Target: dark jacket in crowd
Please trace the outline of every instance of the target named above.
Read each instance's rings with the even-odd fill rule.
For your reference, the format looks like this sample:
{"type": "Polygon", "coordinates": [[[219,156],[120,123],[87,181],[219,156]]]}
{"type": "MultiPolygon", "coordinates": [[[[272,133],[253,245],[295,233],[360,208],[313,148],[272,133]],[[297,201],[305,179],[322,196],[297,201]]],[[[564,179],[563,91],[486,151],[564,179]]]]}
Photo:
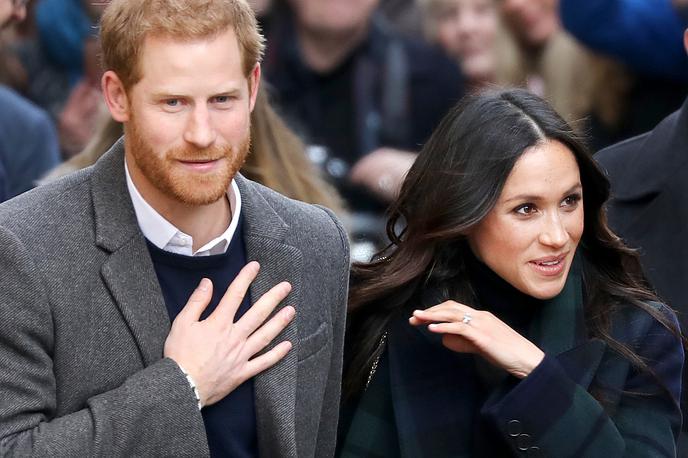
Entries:
{"type": "MultiPolygon", "coordinates": [[[[653,131],[618,144],[597,153],[596,158],[608,173],[612,186],[612,197],[608,209],[610,226],[623,238],[627,245],[640,249],[641,261],[647,276],[661,298],[676,310],[684,334],[688,329],[688,235],[688,100],[681,109],[661,122],[653,131]]],[[[688,384],[684,373],[683,394],[684,432],[688,422],[688,395],[688,384]]]]}
{"type": "Polygon", "coordinates": [[[335,69],[325,74],[318,74],[306,66],[301,57],[293,24],[286,15],[273,21],[268,38],[269,45],[263,66],[266,77],[274,88],[277,104],[290,125],[310,144],[324,146],[328,153],[323,167],[355,210],[369,207],[371,196],[362,195],[360,190],[348,188],[346,182],[348,171],[360,158],[380,147],[390,147],[417,152],[442,118],[463,94],[463,81],[458,67],[440,51],[419,41],[400,36],[383,20],[377,16],[373,18],[367,38],[335,69]]]}
{"type": "Polygon", "coordinates": [[[11,198],[34,187],[37,180],[60,163],[59,143],[56,130],[50,118],[45,112],[23,98],[15,92],[8,88],[0,85],[0,161],[5,172],[6,185],[4,189],[7,193],[6,197],[11,198]]]}

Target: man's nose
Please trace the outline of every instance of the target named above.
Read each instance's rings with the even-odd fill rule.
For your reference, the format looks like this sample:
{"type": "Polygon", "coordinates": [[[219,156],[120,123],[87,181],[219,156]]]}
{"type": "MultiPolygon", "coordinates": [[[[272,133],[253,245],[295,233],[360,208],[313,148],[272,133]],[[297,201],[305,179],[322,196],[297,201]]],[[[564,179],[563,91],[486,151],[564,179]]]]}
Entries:
{"type": "Polygon", "coordinates": [[[206,148],[212,145],[216,138],[216,134],[210,114],[206,106],[200,106],[194,108],[188,121],[184,135],[184,140],[200,148],[206,148]]]}

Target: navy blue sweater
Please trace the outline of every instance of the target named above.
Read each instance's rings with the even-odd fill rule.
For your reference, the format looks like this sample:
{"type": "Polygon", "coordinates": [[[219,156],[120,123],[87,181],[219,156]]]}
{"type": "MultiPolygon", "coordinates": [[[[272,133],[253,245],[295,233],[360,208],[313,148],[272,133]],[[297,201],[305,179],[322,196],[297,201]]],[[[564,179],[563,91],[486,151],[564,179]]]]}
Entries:
{"type": "MultiPolygon", "coordinates": [[[[170,319],[173,321],[203,277],[209,278],[213,283],[213,296],[210,304],[203,314],[203,318],[207,317],[215,308],[231,282],[246,263],[246,255],[242,229],[241,219],[226,254],[203,257],[192,257],[166,252],[156,247],[149,242],[148,247],[162,291],[170,319]]],[[[202,413],[210,451],[212,457],[258,457],[253,384],[253,380],[249,380],[216,404],[203,408],[202,413]]],[[[236,315],[235,321],[245,313],[250,306],[250,294],[247,294],[236,315]]]]}

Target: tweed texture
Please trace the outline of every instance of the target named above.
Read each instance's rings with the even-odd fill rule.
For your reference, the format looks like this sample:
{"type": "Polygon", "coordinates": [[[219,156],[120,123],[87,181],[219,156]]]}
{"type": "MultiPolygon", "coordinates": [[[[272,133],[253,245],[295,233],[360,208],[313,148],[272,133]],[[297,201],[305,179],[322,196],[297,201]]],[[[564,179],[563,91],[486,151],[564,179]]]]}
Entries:
{"type": "MultiPolygon", "coordinates": [[[[174,362],[161,356],[170,325],[158,282],[126,188],[123,166],[123,145],[120,140],[96,165],[0,205],[0,436],[0,456],[208,456],[204,425],[185,377],[174,362]]],[[[290,339],[295,346],[285,359],[254,379],[259,449],[262,456],[287,457],[332,456],[334,448],[340,386],[344,320],[349,262],[347,239],[341,226],[329,211],[288,199],[238,175],[236,179],[242,195],[248,260],[258,260],[263,268],[250,290],[253,301],[279,281],[290,281],[294,288],[282,305],[295,305],[297,316],[277,340],[290,339]]]]}

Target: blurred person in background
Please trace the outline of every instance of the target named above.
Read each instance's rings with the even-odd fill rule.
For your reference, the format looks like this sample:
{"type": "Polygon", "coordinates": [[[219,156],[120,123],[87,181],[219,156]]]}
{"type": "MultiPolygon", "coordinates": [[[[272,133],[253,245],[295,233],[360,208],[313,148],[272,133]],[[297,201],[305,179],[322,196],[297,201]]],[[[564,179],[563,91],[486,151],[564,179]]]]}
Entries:
{"type": "Polygon", "coordinates": [[[25,90],[27,97],[49,112],[58,127],[62,154],[67,159],[83,148],[95,131],[95,118],[101,106],[100,81],[101,72],[98,62],[97,22],[108,1],[78,0],[42,0],[35,6],[35,17],[36,31],[34,36],[20,40],[15,49],[23,65],[28,84],[25,90]]]}
{"type": "MultiPolygon", "coordinates": [[[[600,140],[594,146],[598,148],[646,132],[671,113],[680,108],[681,102],[688,94],[688,60],[682,45],[683,31],[687,24],[685,0],[561,0],[560,9],[563,24],[571,34],[596,53],[614,58],[625,65],[629,71],[623,94],[621,114],[613,130],[601,125],[593,118],[591,134],[600,140]]],[[[615,90],[607,83],[607,90],[615,90]]]]}
{"type": "Polygon", "coordinates": [[[379,11],[394,28],[402,34],[409,37],[417,37],[421,35],[423,31],[422,16],[418,0],[380,0],[380,4],[379,11]]]}
{"type": "Polygon", "coordinates": [[[504,69],[509,58],[513,59],[513,46],[502,31],[497,3],[493,0],[422,0],[421,3],[424,16],[425,32],[429,40],[442,46],[449,55],[455,59],[460,66],[468,87],[474,90],[502,82],[504,69]]]}
{"type": "MultiPolygon", "coordinates": [[[[13,90],[6,86],[0,84],[0,200],[13,197],[33,187],[36,180],[59,163],[59,152],[55,128],[48,116],[40,109],[26,100],[13,90]]],[[[26,0],[0,0],[0,28],[4,29],[26,17],[26,0]]]]}
{"type": "MultiPolygon", "coordinates": [[[[685,285],[688,277],[688,98],[682,108],[665,119],[652,131],[600,151],[595,157],[606,170],[612,185],[612,196],[608,210],[610,226],[621,235],[628,246],[638,248],[642,265],[651,283],[661,298],[677,310],[680,323],[684,333],[688,330],[688,291],[685,285]]],[[[679,456],[688,456],[688,367],[684,366],[682,405],[684,417],[679,456]]],[[[684,52],[688,52],[688,30],[684,34],[684,52]]]]}
{"type": "MultiPolygon", "coordinates": [[[[684,84],[665,80],[649,79],[636,72],[632,72],[617,60],[585,48],[564,30],[561,22],[559,0],[503,0],[500,5],[504,19],[519,46],[519,63],[507,77],[514,84],[523,84],[535,93],[545,96],[566,119],[576,124],[580,130],[588,131],[593,150],[646,131],[678,107],[685,94],[684,84]]],[[[607,31],[614,31],[615,21],[601,21],[597,29],[607,31]]]]}
{"type": "Polygon", "coordinates": [[[517,44],[517,57],[512,68],[508,70],[506,77],[511,85],[524,87],[549,101],[558,113],[571,123],[576,123],[589,114],[593,104],[594,75],[591,70],[592,62],[590,54],[562,29],[559,19],[556,0],[502,0],[500,4],[504,22],[517,44]]]}
{"type": "Polygon", "coordinates": [[[447,110],[462,95],[462,80],[457,66],[440,52],[421,42],[402,37],[377,14],[378,0],[288,0],[280,4],[268,35],[268,47],[264,65],[266,78],[275,87],[278,106],[291,126],[304,137],[307,143],[322,148],[311,148],[312,158],[323,166],[340,190],[353,211],[378,214],[394,196],[403,177],[415,158],[415,153],[447,110]]]}

